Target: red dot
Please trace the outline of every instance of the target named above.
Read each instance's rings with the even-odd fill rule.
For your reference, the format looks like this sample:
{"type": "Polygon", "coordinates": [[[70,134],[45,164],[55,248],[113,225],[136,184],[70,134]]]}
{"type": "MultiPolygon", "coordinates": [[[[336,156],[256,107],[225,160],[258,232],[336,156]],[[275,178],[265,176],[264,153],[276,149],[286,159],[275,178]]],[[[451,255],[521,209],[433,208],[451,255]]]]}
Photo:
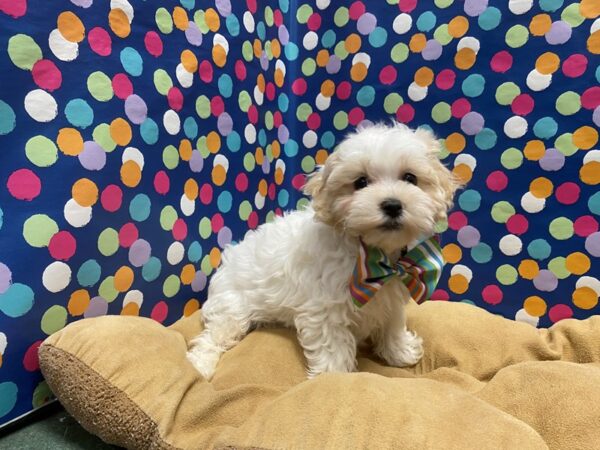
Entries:
{"type": "Polygon", "coordinates": [[[307,84],[304,78],[297,78],[292,84],[292,91],[294,94],[299,96],[304,94],[305,93],[307,89],[307,84]]]}
{"type": "Polygon", "coordinates": [[[170,180],[168,174],[164,170],[160,170],[162,171],[157,172],[154,178],[154,187],[155,191],[159,194],[164,195],[168,193],[170,188],[170,180]]]}
{"type": "Polygon", "coordinates": [[[407,103],[403,103],[398,109],[396,113],[397,120],[403,123],[410,123],[413,119],[415,115],[415,111],[413,107],[409,104],[407,103]]]}
{"type": "Polygon", "coordinates": [[[350,19],[354,20],[358,20],[360,16],[364,14],[366,10],[365,5],[361,2],[363,1],[355,1],[350,5],[349,10],[349,15],[350,19]]]}
{"type": "Polygon", "coordinates": [[[104,209],[109,212],[115,212],[121,207],[123,194],[121,189],[116,185],[112,184],[107,186],[102,192],[101,197],[101,203],[104,209]]]}
{"type": "Polygon", "coordinates": [[[558,304],[551,307],[548,314],[551,321],[555,323],[561,320],[570,318],[573,316],[573,312],[571,308],[567,305],[563,304],[558,304]]]}
{"type": "Polygon", "coordinates": [[[274,83],[270,82],[266,83],[265,94],[268,100],[272,100],[275,98],[276,90],[274,83]]]}
{"type": "Polygon", "coordinates": [[[213,69],[211,63],[207,60],[203,60],[200,64],[198,69],[200,78],[203,82],[208,83],[212,82],[213,76],[213,69]]]}
{"type": "Polygon", "coordinates": [[[175,222],[172,229],[172,234],[174,239],[178,241],[182,241],[183,240],[187,237],[188,229],[186,222],[181,218],[178,218],[175,222]]]}
{"type": "Polygon", "coordinates": [[[166,302],[162,301],[161,301],[154,305],[154,306],[150,314],[150,317],[154,320],[160,323],[161,323],[167,318],[168,312],[168,306],[166,302]]]}
{"type": "Polygon", "coordinates": [[[252,211],[249,216],[247,221],[250,229],[256,229],[258,225],[258,219],[259,221],[258,214],[255,212],[257,211],[252,211]]]}
{"type": "Polygon", "coordinates": [[[281,208],[277,207],[275,210],[275,215],[280,217],[283,216],[283,210],[281,208]]]}
{"type": "Polygon", "coordinates": [[[88,36],[88,42],[92,51],[101,56],[109,56],[112,51],[112,43],[111,38],[108,32],[104,29],[100,27],[95,27],[89,31],[88,36]]]}
{"type": "Polygon", "coordinates": [[[466,216],[463,212],[459,211],[455,211],[448,216],[448,226],[453,230],[457,231],[468,224],[468,220],[466,216]]]}
{"type": "Polygon", "coordinates": [[[114,76],[112,80],[112,84],[113,90],[115,94],[119,99],[124,100],[132,94],[133,94],[133,86],[126,74],[120,73],[114,76]]]}
{"type": "Polygon", "coordinates": [[[380,70],[379,78],[380,82],[385,85],[390,85],[394,83],[396,81],[397,77],[397,71],[395,67],[391,65],[386,65],[388,66],[383,67],[381,71],[380,70]]]}
{"type": "Polygon", "coordinates": [[[365,115],[363,111],[360,107],[354,107],[349,111],[348,115],[348,119],[349,123],[353,126],[356,126],[365,119],[365,115]]]}
{"type": "Polygon", "coordinates": [[[224,225],[224,221],[223,216],[219,213],[217,213],[212,217],[211,222],[211,226],[213,233],[217,233],[222,229],[224,225]]]}
{"type": "Polygon", "coordinates": [[[134,224],[130,222],[123,225],[120,229],[118,235],[120,247],[121,246],[124,248],[129,248],[139,237],[139,233],[137,228],[134,224]]]}
{"type": "Polygon", "coordinates": [[[211,114],[212,113],[214,117],[218,117],[223,113],[225,109],[224,102],[222,98],[222,97],[217,95],[210,99],[211,114]]]}
{"type": "Polygon", "coordinates": [[[199,196],[200,200],[204,205],[208,205],[212,202],[213,194],[213,189],[211,185],[207,183],[200,188],[199,196]]]}
{"type": "Polygon", "coordinates": [[[528,114],[533,110],[534,106],[534,99],[528,94],[520,94],[514,98],[511,104],[511,108],[514,114],[524,116],[528,114]]]}
{"type": "Polygon", "coordinates": [[[469,112],[471,111],[471,105],[469,101],[464,98],[459,98],[452,103],[451,108],[451,113],[453,117],[460,119],[469,112]]]}
{"type": "Polygon", "coordinates": [[[436,75],[435,83],[438,88],[442,90],[447,90],[451,89],[454,85],[456,77],[455,72],[449,69],[445,69],[441,71],[436,75]]]}
{"type": "Polygon", "coordinates": [[[599,106],[600,106],[600,87],[594,86],[589,88],[584,91],[581,97],[581,101],[582,105],[585,109],[592,110],[599,106]]]}
{"type": "Polygon", "coordinates": [[[235,64],[234,68],[236,77],[241,81],[245,80],[247,74],[245,65],[243,61],[238,59],[235,63],[235,64]]]}
{"type": "Polygon", "coordinates": [[[321,16],[317,13],[315,12],[309,16],[307,23],[307,28],[311,31],[316,31],[320,28],[321,24],[321,16]]]}
{"type": "Polygon", "coordinates": [[[306,175],[302,174],[296,174],[292,179],[292,186],[297,190],[301,190],[305,184],[306,182],[306,175]]]}
{"type": "Polygon", "coordinates": [[[38,352],[39,348],[43,341],[41,340],[37,340],[27,349],[24,355],[23,360],[23,365],[26,371],[31,372],[35,372],[39,370],[39,365],[38,352]]]}
{"type": "Polygon", "coordinates": [[[32,74],[34,82],[41,88],[51,92],[59,88],[62,83],[62,75],[60,71],[52,61],[43,59],[35,63],[32,68],[32,74]]]}
{"type": "Polygon", "coordinates": [[[279,128],[283,122],[283,117],[280,111],[276,111],[273,115],[273,121],[274,127],[279,128]]]}
{"type": "Polygon", "coordinates": [[[320,116],[317,112],[313,112],[308,116],[307,121],[307,125],[309,129],[314,130],[318,129],[319,128],[321,124],[321,120],[320,116]]]}
{"type": "Polygon", "coordinates": [[[497,192],[501,192],[507,187],[508,183],[508,178],[503,171],[498,170],[493,172],[489,174],[486,180],[486,184],[488,188],[492,191],[497,192]]]}
{"type": "Polygon", "coordinates": [[[579,186],[575,183],[571,182],[565,182],[556,188],[555,195],[559,203],[567,205],[571,205],[577,202],[579,198],[581,190],[579,186]]]}
{"type": "Polygon", "coordinates": [[[235,185],[236,189],[240,192],[244,192],[247,190],[248,186],[248,178],[245,173],[239,173],[236,177],[235,181],[235,185]]]}
{"type": "Polygon", "coordinates": [[[276,187],[274,183],[271,183],[268,188],[268,197],[270,200],[274,200],[276,195],[276,187]]]}
{"type": "Polygon", "coordinates": [[[182,92],[177,87],[173,86],[169,90],[167,94],[167,98],[168,102],[170,108],[176,111],[180,111],[183,106],[184,98],[182,92]]]}
{"type": "Polygon", "coordinates": [[[347,81],[342,81],[337,85],[336,90],[336,96],[341,100],[345,100],[349,98],[351,94],[352,90],[351,84],[347,81]]]}
{"type": "Polygon", "coordinates": [[[405,13],[409,13],[415,9],[417,5],[417,0],[400,0],[399,3],[399,7],[400,11],[405,13]]]}
{"type": "Polygon", "coordinates": [[[70,259],[75,253],[77,244],[75,239],[72,234],[67,231],[59,231],[51,237],[48,246],[50,254],[54,259],[66,261],[70,259]]]}
{"type": "Polygon", "coordinates": [[[283,24],[283,15],[281,10],[280,9],[276,9],[273,14],[273,19],[275,26],[279,27],[280,26],[283,24]]]}
{"type": "Polygon", "coordinates": [[[248,110],[247,112],[248,120],[253,124],[257,124],[259,119],[259,113],[257,108],[256,105],[251,105],[248,110]]]}
{"type": "Polygon", "coordinates": [[[257,0],[246,0],[247,7],[250,12],[254,14],[257,10],[257,0]]]}
{"type": "Polygon", "coordinates": [[[588,62],[587,58],[581,54],[572,54],[563,62],[562,66],[562,70],[565,76],[572,78],[580,77],[586,71],[588,62]]]}
{"type": "Polygon", "coordinates": [[[599,229],[599,223],[593,216],[587,215],[586,216],[582,216],[575,220],[574,225],[574,233],[581,237],[586,237],[591,234],[597,232],[599,229]]]}
{"type": "Polygon", "coordinates": [[[487,303],[492,305],[496,305],[502,302],[503,294],[501,290],[498,286],[494,285],[487,285],[481,292],[483,300],[487,303]]]}
{"type": "Polygon", "coordinates": [[[517,235],[521,235],[527,232],[529,226],[528,219],[524,215],[520,214],[514,214],[507,220],[506,225],[508,231],[513,234],[517,235]]]}
{"type": "Polygon", "coordinates": [[[163,52],[163,44],[161,39],[159,35],[154,31],[148,31],[144,38],[144,42],[146,49],[151,55],[155,57],[159,57],[163,52]]]}
{"type": "Polygon", "coordinates": [[[431,294],[430,298],[431,300],[442,301],[447,301],[450,299],[449,295],[447,291],[442,289],[437,289],[431,294]]]}
{"type": "Polygon", "coordinates": [[[511,54],[504,50],[495,54],[492,58],[490,62],[490,66],[493,71],[499,73],[504,73],[510,69],[513,63],[513,58],[511,54]]]}
{"type": "Polygon", "coordinates": [[[22,17],[26,13],[27,9],[27,0],[0,0],[0,11],[14,18],[22,17]]]}
{"type": "Polygon", "coordinates": [[[41,182],[38,176],[34,172],[29,169],[20,169],[13,172],[8,178],[7,185],[8,190],[13,197],[19,200],[31,201],[39,195],[41,191],[41,182]]]}

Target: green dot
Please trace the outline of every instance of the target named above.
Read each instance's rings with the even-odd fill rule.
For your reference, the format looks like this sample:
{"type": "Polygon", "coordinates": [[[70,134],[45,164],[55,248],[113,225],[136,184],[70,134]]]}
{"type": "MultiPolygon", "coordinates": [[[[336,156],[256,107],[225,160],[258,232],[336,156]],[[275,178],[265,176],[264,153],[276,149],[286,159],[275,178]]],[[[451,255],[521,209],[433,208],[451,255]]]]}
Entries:
{"type": "Polygon", "coordinates": [[[409,49],[407,45],[403,43],[398,43],[392,47],[390,52],[390,56],[393,62],[397,63],[401,63],[405,61],[408,57],[409,53],[409,49]]]}
{"type": "Polygon", "coordinates": [[[451,42],[451,40],[454,38],[449,34],[448,29],[448,25],[446,24],[442,24],[436,29],[433,35],[435,40],[439,42],[440,44],[444,46],[451,42]]]}
{"type": "Polygon", "coordinates": [[[585,19],[580,13],[580,3],[572,3],[563,10],[561,14],[561,19],[569,24],[573,28],[577,27],[583,23],[585,19]]]}
{"type": "Polygon", "coordinates": [[[119,246],[118,233],[115,229],[111,228],[107,228],[102,231],[98,237],[97,244],[99,250],[102,255],[106,256],[110,256],[117,252],[119,246]]]}
{"type": "Polygon", "coordinates": [[[244,155],[243,161],[243,165],[246,171],[249,172],[253,171],[256,165],[256,162],[253,154],[249,152],[244,155]]]}
{"type": "Polygon", "coordinates": [[[579,94],[572,91],[568,91],[563,93],[557,98],[555,106],[557,111],[561,114],[567,116],[572,115],[578,112],[581,108],[581,102],[579,94]]]}
{"type": "Polygon", "coordinates": [[[163,230],[168,231],[172,230],[174,224],[178,217],[177,212],[171,205],[167,205],[161,210],[160,217],[160,224],[163,230]]]}
{"type": "Polygon", "coordinates": [[[334,51],[335,55],[343,61],[344,60],[349,56],[349,53],[345,47],[345,45],[344,41],[339,41],[336,45],[334,49],[334,51]]]}
{"type": "Polygon", "coordinates": [[[298,106],[296,113],[296,116],[299,121],[304,122],[306,121],[308,117],[313,111],[311,106],[307,103],[303,103],[298,106]]]}
{"type": "Polygon", "coordinates": [[[272,51],[271,41],[266,41],[264,44],[264,49],[267,56],[268,60],[272,60],[273,56],[272,51]]]}
{"type": "Polygon", "coordinates": [[[209,255],[205,255],[202,259],[201,264],[201,269],[203,273],[207,276],[208,276],[212,273],[213,269],[212,264],[211,264],[209,255]]]}
{"type": "Polygon", "coordinates": [[[494,221],[498,223],[505,223],[516,212],[513,206],[509,203],[505,201],[499,201],[493,205],[491,211],[491,215],[494,221]]]}
{"type": "Polygon", "coordinates": [[[107,152],[112,152],[116,148],[116,144],[112,138],[110,132],[110,127],[107,123],[102,123],[96,126],[92,134],[94,141],[107,152]]]}
{"type": "Polygon", "coordinates": [[[505,82],[498,86],[496,90],[495,97],[498,104],[506,106],[511,104],[515,97],[521,93],[519,86],[512,82],[505,82]]]}
{"type": "Polygon", "coordinates": [[[50,241],[51,237],[59,231],[58,224],[48,216],[44,214],[37,214],[28,218],[23,225],[23,236],[26,242],[31,246],[40,248],[43,247],[47,247],[50,241]]]}
{"type": "Polygon", "coordinates": [[[163,283],[163,293],[167,298],[171,298],[175,296],[179,292],[181,284],[179,277],[173,274],[167,277],[163,283]]]}
{"type": "Polygon", "coordinates": [[[157,69],[154,73],[153,78],[154,84],[157,91],[162,95],[166,96],[173,85],[172,79],[165,70],[161,69],[157,69]]]}
{"type": "Polygon", "coordinates": [[[301,68],[302,72],[305,76],[310,76],[314,74],[316,70],[317,65],[315,60],[311,58],[308,58],[303,61],[301,68]]]}
{"type": "Polygon", "coordinates": [[[58,149],[53,141],[44,136],[34,136],[28,140],[25,146],[25,153],[30,162],[39,167],[48,167],[54,164],[58,158],[58,149]]]}
{"type": "Polygon", "coordinates": [[[305,210],[310,204],[310,200],[306,198],[303,197],[299,199],[296,204],[296,209],[299,210],[305,210]]]}
{"type": "Polygon", "coordinates": [[[208,149],[206,142],[206,136],[201,136],[197,139],[196,144],[196,149],[200,152],[201,156],[205,159],[210,155],[210,151],[208,149]]]}
{"type": "Polygon", "coordinates": [[[99,292],[98,290],[99,295],[103,298],[109,303],[113,301],[117,298],[119,292],[116,289],[114,285],[114,276],[109,276],[103,280],[99,287],[99,292]]]}
{"type": "Polygon", "coordinates": [[[272,8],[270,6],[266,6],[264,10],[264,16],[265,22],[267,26],[272,26],[273,24],[274,17],[272,8]]]}
{"type": "Polygon", "coordinates": [[[445,139],[443,139],[439,141],[440,143],[440,150],[438,156],[438,157],[440,160],[444,160],[446,158],[450,155],[450,153],[447,148],[446,145],[445,139]]]}
{"type": "Polygon", "coordinates": [[[507,45],[512,48],[518,48],[523,46],[528,41],[529,37],[529,30],[524,26],[519,24],[513,26],[506,32],[505,39],[507,45]]]}
{"type": "Polygon", "coordinates": [[[252,44],[248,41],[244,41],[242,45],[242,55],[245,61],[249,62],[252,61],[253,57],[253,52],[254,52],[252,44]]]}
{"type": "Polygon", "coordinates": [[[301,166],[302,170],[306,173],[310,173],[314,171],[315,165],[315,161],[313,157],[309,155],[307,155],[302,159],[301,166]]]}
{"type": "Polygon", "coordinates": [[[572,133],[565,133],[556,138],[554,145],[556,149],[557,149],[566,156],[570,156],[577,152],[578,148],[573,144],[572,133]]]}
{"type": "Polygon", "coordinates": [[[296,15],[297,21],[302,24],[305,24],[310,16],[313,12],[313,10],[311,6],[307,4],[305,4],[300,6],[297,10],[296,15]]]}
{"type": "Polygon", "coordinates": [[[265,125],[268,131],[272,129],[274,124],[274,120],[273,113],[270,111],[266,111],[264,118],[265,125]]]}
{"type": "Polygon", "coordinates": [[[273,211],[269,211],[267,214],[265,219],[266,223],[274,222],[272,221],[277,217],[275,213],[273,211]]]}
{"type": "Polygon", "coordinates": [[[342,27],[346,25],[348,23],[349,19],[349,12],[348,8],[344,7],[339,7],[336,11],[334,15],[334,22],[337,27],[342,27]]]}
{"type": "Polygon", "coordinates": [[[548,265],[548,269],[559,279],[564,279],[570,276],[570,272],[566,269],[566,258],[562,257],[555,257],[549,261],[548,265]]]}
{"type": "Polygon", "coordinates": [[[338,130],[342,130],[346,128],[348,125],[348,116],[346,112],[344,111],[338,111],[335,115],[333,119],[333,123],[334,127],[338,130]]]}
{"type": "Polygon", "coordinates": [[[168,34],[172,32],[173,28],[173,23],[171,15],[166,8],[162,7],[157,9],[155,15],[155,19],[158,29],[164,34],[168,34]]]}
{"type": "Polygon", "coordinates": [[[18,34],[11,37],[8,42],[7,51],[10,58],[14,65],[23,70],[31,70],[36,62],[42,59],[42,51],[35,41],[30,36],[23,34],[18,34]]]}
{"type": "Polygon", "coordinates": [[[265,149],[265,154],[267,158],[270,163],[272,162],[274,158],[271,144],[268,144],[265,149]]]}
{"type": "Polygon", "coordinates": [[[434,227],[434,232],[437,233],[441,233],[445,232],[448,228],[448,222],[447,218],[445,218],[441,220],[437,221],[434,227]]]}
{"type": "Polygon", "coordinates": [[[496,277],[499,283],[506,285],[512,285],[517,281],[518,277],[518,273],[516,269],[510,265],[504,264],[497,268],[496,273],[496,277]]]}
{"type": "Polygon", "coordinates": [[[252,102],[250,95],[247,91],[241,91],[238,96],[238,102],[240,110],[244,112],[247,112],[252,102]]]}
{"type": "Polygon", "coordinates": [[[97,100],[103,102],[109,101],[113,96],[112,81],[107,75],[99,71],[97,71],[90,74],[87,79],[87,87],[91,95],[97,100]]]}
{"type": "Polygon", "coordinates": [[[403,99],[401,95],[397,93],[389,93],[384,99],[384,104],[383,104],[385,112],[389,114],[395,114],[398,109],[403,103],[403,99]]]}
{"type": "Polygon", "coordinates": [[[177,149],[173,145],[169,145],[164,148],[162,158],[163,156],[163,164],[170,170],[171,170],[177,167],[179,163],[179,153],[177,149]]]}
{"type": "Polygon", "coordinates": [[[248,219],[252,211],[252,205],[246,200],[245,200],[240,203],[239,210],[239,215],[240,219],[244,220],[248,219]]]}
{"type": "Polygon", "coordinates": [[[523,155],[521,151],[515,148],[509,148],[504,151],[501,156],[500,160],[502,165],[507,169],[516,169],[520,167],[523,162],[523,155]]]}
{"type": "Polygon", "coordinates": [[[565,217],[558,217],[551,221],[549,228],[549,232],[551,236],[558,240],[564,240],[568,239],[573,236],[574,232],[573,222],[565,217]]]}
{"type": "Polygon", "coordinates": [[[212,232],[212,228],[210,219],[208,217],[204,217],[200,220],[199,225],[199,232],[200,236],[204,239],[206,239],[210,236],[212,232]]]}
{"type": "Polygon", "coordinates": [[[195,12],[194,17],[194,21],[198,27],[202,34],[207,34],[210,30],[206,22],[205,18],[205,14],[204,10],[199,10],[195,12]]]}
{"type": "Polygon", "coordinates": [[[53,305],[45,311],[42,317],[41,322],[41,329],[45,334],[50,335],[58,331],[63,328],[67,322],[67,318],[68,314],[66,309],[62,306],[58,305],[53,305]]]}
{"type": "Polygon", "coordinates": [[[439,8],[444,9],[442,8],[446,8],[453,4],[454,0],[434,0],[434,4],[439,8]]]}
{"type": "Polygon", "coordinates": [[[451,119],[451,108],[449,104],[445,102],[439,102],[432,108],[431,115],[432,119],[437,123],[444,123],[451,119]]]}

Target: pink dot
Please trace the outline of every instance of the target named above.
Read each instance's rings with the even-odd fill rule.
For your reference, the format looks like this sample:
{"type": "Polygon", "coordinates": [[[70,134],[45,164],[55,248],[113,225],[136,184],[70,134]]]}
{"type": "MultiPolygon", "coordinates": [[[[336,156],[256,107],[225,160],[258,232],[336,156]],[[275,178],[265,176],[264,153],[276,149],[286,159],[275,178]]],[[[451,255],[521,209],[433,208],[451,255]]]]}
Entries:
{"type": "Polygon", "coordinates": [[[449,295],[447,291],[442,289],[437,289],[431,294],[430,299],[432,300],[443,301],[447,301],[450,299],[449,295]]]}
{"type": "Polygon", "coordinates": [[[360,1],[355,1],[350,5],[349,10],[349,15],[350,19],[354,20],[358,20],[359,17],[365,13],[366,9],[364,4],[360,1]]]}
{"type": "Polygon", "coordinates": [[[102,192],[101,197],[101,203],[104,209],[109,212],[115,212],[121,207],[123,194],[121,189],[117,185],[111,184],[106,187],[102,192]]]}
{"type": "Polygon", "coordinates": [[[276,187],[274,183],[271,183],[268,188],[268,197],[270,200],[274,200],[276,195],[276,187]]]}
{"type": "Polygon", "coordinates": [[[169,90],[167,94],[167,98],[168,102],[170,108],[176,111],[180,111],[183,106],[184,98],[182,92],[177,87],[173,86],[169,90]]]}
{"type": "Polygon", "coordinates": [[[280,217],[283,216],[283,210],[281,208],[277,207],[275,210],[275,215],[280,217]]]}
{"type": "Polygon", "coordinates": [[[485,302],[492,305],[496,305],[502,302],[503,297],[503,293],[499,287],[495,285],[487,285],[481,292],[482,297],[485,302]]]}
{"type": "Polygon", "coordinates": [[[305,184],[306,182],[306,175],[302,174],[296,174],[292,179],[292,186],[297,190],[301,190],[305,184]]]}
{"type": "Polygon", "coordinates": [[[255,229],[257,228],[259,219],[257,214],[256,211],[252,211],[249,216],[247,222],[250,229],[255,229]]]}
{"type": "Polygon", "coordinates": [[[565,182],[556,188],[555,195],[559,203],[567,205],[571,205],[577,202],[579,198],[581,190],[579,186],[575,183],[571,182],[565,182]]]}
{"type": "Polygon", "coordinates": [[[44,59],[35,62],[32,68],[32,75],[35,83],[41,88],[51,92],[59,88],[62,83],[62,75],[60,71],[52,61],[44,59]]]}
{"type": "Polygon", "coordinates": [[[254,14],[257,10],[257,0],[246,0],[247,7],[250,12],[254,14]]]}
{"type": "Polygon", "coordinates": [[[209,205],[212,201],[213,195],[213,189],[211,185],[207,183],[205,183],[205,184],[201,186],[199,194],[200,201],[205,205],[209,205]]]}
{"type": "Polygon", "coordinates": [[[501,192],[507,187],[508,183],[508,178],[503,171],[498,170],[493,172],[489,174],[486,180],[486,184],[488,188],[492,191],[497,192],[501,192]]]}
{"type": "Polygon", "coordinates": [[[13,197],[19,200],[31,201],[39,195],[41,191],[41,182],[38,176],[32,171],[28,169],[20,169],[13,172],[8,178],[7,185],[8,190],[13,197]]]}
{"type": "Polygon", "coordinates": [[[272,100],[275,98],[276,90],[274,83],[270,82],[266,83],[265,94],[268,100],[272,100]]]}
{"type": "Polygon", "coordinates": [[[280,111],[276,111],[273,115],[273,121],[274,127],[279,128],[283,122],[283,117],[280,111]]]}
{"type": "Polygon", "coordinates": [[[517,235],[521,235],[528,231],[529,224],[527,218],[521,214],[514,214],[507,220],[506,225],[508,231],[513,234],[517,235]]]}
{"type": "Polygon", "coordinates": [[[203,82],[208,83],[212,82],[213,76],[213,69],[211,64],[208,60],[204,60],[200,63],[199,68],[199,74],[200,78],[203,82]]]}
{"type": "Polygon", "coordinates": [[[70,259],[75,254],[76,248],[76,240],[70,232],[66,231],[59,231],[52,236],[49,242],[48,247],[50,254],[54,259],[66,261],[70,259]]]}
{"type": "Polygon", "coordinates": [[[417,5],[417,0],[399,0],[399,5],[400,11],[405,13],[409,13],[415,9],[417,5]]]}
{"type": "Polygon", "coordinates": [[[356,126],[365,119],[365,115],[363,110],[359,107],[353,107],[348,113],[348,119],[349,123],[353,126],[356,126]]]}
{"type": "Polygon", "coordinates": [[[308,116],[307,121],[307,125],[309,129],[314,130],[318,129],[319,128],[321,124],[321,120],[320,116],[317,112],[313,112],[308,116]]]}
{"type": "Polygon", "coordinates": [[[457,231],[468,224],[468,220],[466,216],[463,212],[459,211],[455,211],[448,216],[448,226],[453,230],[457,231]]]}
{"type": "Polygon", "coordinates": [[[247,73],[245,65],[243,61],[238,59],[235,63],[235,64],[234,68],[236,77],[241,81],[245,80],[247,73]]]}
{"type": "Polygon", "coordinates": [[[571,308],[567,305],[563,304],[558,304],[551,307],[548,314],[551,321],[555,323],[561,320],[570,318],[573,316],[573,312],[571,308]]]}
{"type": "Polygon", "coordinates": [[[490,62],[491,69],[495,72],[500,73],[504,73],[510,69],[513,63],[513,58],[511,54],[504,50],[495,54],[492,58],[490,62]]]}
{"type": "Polygon", "coordinates": [[[351,84],[347,81],[343,81],[337,85],[336,90],[336,96],[341,100],[345,100],[349,98],[351,94],[352,90],[351,84]]]}
{"type": "Polygon", "coordinates": [[[235,185],[236,189],[240,192],[244,192],[247,190],[248,186],[248,178],[245,173],[239,173],[236,177],[235,181],[235,185]]]}
{"type": "Polygon", "coordinates": [[[454,101],[451,106],[451,113],[453,117],[460,119],[464,116],[471,111],[471,104],[466,98],[461,98],[454,101]]]}
{"type": "Polygon", "coordinates": [[[436,75],[435,83],[438,88],[442,90],[447,90],[451,89],[454,85],[456,77],[455,72],[449,69],[445,69],[441,71],[436,75]]]}
{"type": "Polygon", "coordinates": [[[390,85],[394,83],[396,81],[397,77],[397,72],[396,68],[391,65],[387,65],[380,71],[379,78],[380,82],[385,85],[390,85]]]}
{"type": "Polygon", "coordinates": [[[310,31],[316,31],[320,28],[321,24],[321,16],[317,13],[315,12],[309,16],[307,23],[307,26],[310,31]]]}
{"type": "Polygon", "coordinates": [[[599,223],[593,216],[587,215],[586,216],[582,216],[575,220],[574,225],[574,233],[581,237],[586,237],[591,234],[597,232],[599,229],[599,223]]]}
{"type": "Polygon", "coordinates": [[[255,105],[251,105],[248,110],[247,114],[248,116],[248,120],[253,124],[257,124],[259,119],[259,114],[258,109],[255,105]]]}
{"type": "Polygon", "coordinates": [[[563,62],[562,66],[562,70],[565,76],[572,78],[575,78],[580,76],[586,71],[588,62],[586,57],[581,54],[572,54],[563,62]]]}
{"type": "Polygon", "coordinates": [[[154,187],[155,191],[159,194],[164,195],[168,193],[170,189],[170,180],[168,174],[164,170],[160,170],[162,171],[157,172],[154,178],[154,187]]]}
{"type": "Polygon", "coordinates": [[[154,31],[148,31],[144,38],[144,42],[146,49],[151,55],[155,57],[159,57],[163,52],[163,44],[161,39],[159,35],[154,31]]]}
{"type": "Polygon", "coordinates": [[[307,89],[307,84],[304,78],[297,78],[292,84],[292,91],[294,94],[299,96],[304,94],[305,93],[307,89]]]}
{"type": "Polygon", "coordinates": [[[0,0],[0,11],[14,18],[22,17],[26,13],[27,9],[27,0],[0,0]]]}
{"type": "Polygon", "coordinates": [[[43,341],[41,340],[37,340],[27,349],[24,355],[23,360],[23,365],[26,371],[31,372],[35,372],[39,370],[39,365],[38,352],[39,348],[43,341]]]}
{"type": "Polygon", "coordinates": [[[524,116],[528,114],[533,110],[534,106],[534,101],[532,97],[528,94],[520,94],[514,98],[511,104],[511,108],[514,114],[524,116]]]}
{"type": "Polygon", "coordinates": [[[220,96],[216,95],[217,96],[212,97],[210,101],[211,112],[215,118],[219,116],[224,112],[225,108],[223,100],[220,96]]]}
{"type": "Polygon", "coordinates": [[[413,107],[409,104],[407,103],[403,103],[398,109],[396,113],[397,120],[403,123],[410,123],[413,119],[415,115],[415,111],[413,107]]]}
{"type": "Polygon", "coordinates": [[[121,246],[124,248],[129,248],[139,237],[139,233],[137,228],[134,224],[130,222],[123,225],[120,229],[118,235],[120,247],[121,246]]]}
{"type": "Polygon", "coordinates": [[[94,27],[88,34],[88,42],[92,51],[101,56],[109,56],[112,51],[112,43],[111,38],[108,32],[104,29],[100,27],[94,27]]]}
{"type": "Polygon", "coordinates": [[[279,27],[280,26],[283,24],[283,15],[280,9],[276,9],[273,14],[273,19],[275,26],[279,27]]]}
{"type": "Polygon", "coordinates": [[[188,229],[186,222],[181,218],[178,218],[175,222],[173,226],[172,233],[174,239],[178,241],[182,241],[183,240],[187,237],[188,229]]]}
{"type": "Polygon", "coordinates": [[[214,233],[218,233],[224,225],[224,221],[223,216],[219,213],[217,213],[212,217],[211,222],[211,226],[212,230],[214,233]]]}
{"type": "Polygon", "coordinates": [[[592,110],[599,106],[600,106],[600,87],[594,86],[585,90],[581,96],[581,101],[582,105],[585,109],[592,110]]]}
{"type": "Polygon", "coordinates": [[[154,320],[160,323],[162,323],[166,318],[168,314],[168,306],[166,302],[162,301],[160,301],[154,306],[151,312],[150,317],[154,320]]]}
{"type": "Polygon", "coordinates": [[[124,100],[132,94],[133,94],[133,86],[127,75],[123,74],[124,73],[119,73],[114,76],[112,80],[112,84],[113,90],[116,96],[121,99],[124,100]]]}

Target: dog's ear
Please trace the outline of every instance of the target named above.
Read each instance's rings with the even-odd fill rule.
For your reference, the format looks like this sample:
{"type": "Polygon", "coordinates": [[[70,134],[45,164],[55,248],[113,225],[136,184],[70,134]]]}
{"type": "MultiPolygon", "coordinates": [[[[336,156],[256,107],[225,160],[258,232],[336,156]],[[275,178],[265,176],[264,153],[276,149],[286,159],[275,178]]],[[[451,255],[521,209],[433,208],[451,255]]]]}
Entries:
{"type": "Polygon", "coordinates": [[[309,175],[307,181],[303,187],[303,192],[312,198],[312,206],[315,212],[315,217],[325,223],[331,223],[333,220],[328,202],[329,197],[325,194],[327,180],[339,159],[339,154],[333,151],[328,157],[324,165],[318,167],[316,171],[309,175]]]}

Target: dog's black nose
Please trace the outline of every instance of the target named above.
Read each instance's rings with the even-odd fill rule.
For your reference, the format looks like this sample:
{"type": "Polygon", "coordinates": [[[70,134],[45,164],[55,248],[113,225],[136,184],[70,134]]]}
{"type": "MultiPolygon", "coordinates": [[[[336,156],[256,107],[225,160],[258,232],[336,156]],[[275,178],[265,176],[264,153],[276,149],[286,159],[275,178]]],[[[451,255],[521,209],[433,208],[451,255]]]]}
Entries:
{"type": "Polygon", "coordinates": [[[399,217],[402,213],[402,205],[400,201],[392,198],[388,198],[381,202],[380,207],[383,212],[390,218],[395,218],[399,217]]]}

